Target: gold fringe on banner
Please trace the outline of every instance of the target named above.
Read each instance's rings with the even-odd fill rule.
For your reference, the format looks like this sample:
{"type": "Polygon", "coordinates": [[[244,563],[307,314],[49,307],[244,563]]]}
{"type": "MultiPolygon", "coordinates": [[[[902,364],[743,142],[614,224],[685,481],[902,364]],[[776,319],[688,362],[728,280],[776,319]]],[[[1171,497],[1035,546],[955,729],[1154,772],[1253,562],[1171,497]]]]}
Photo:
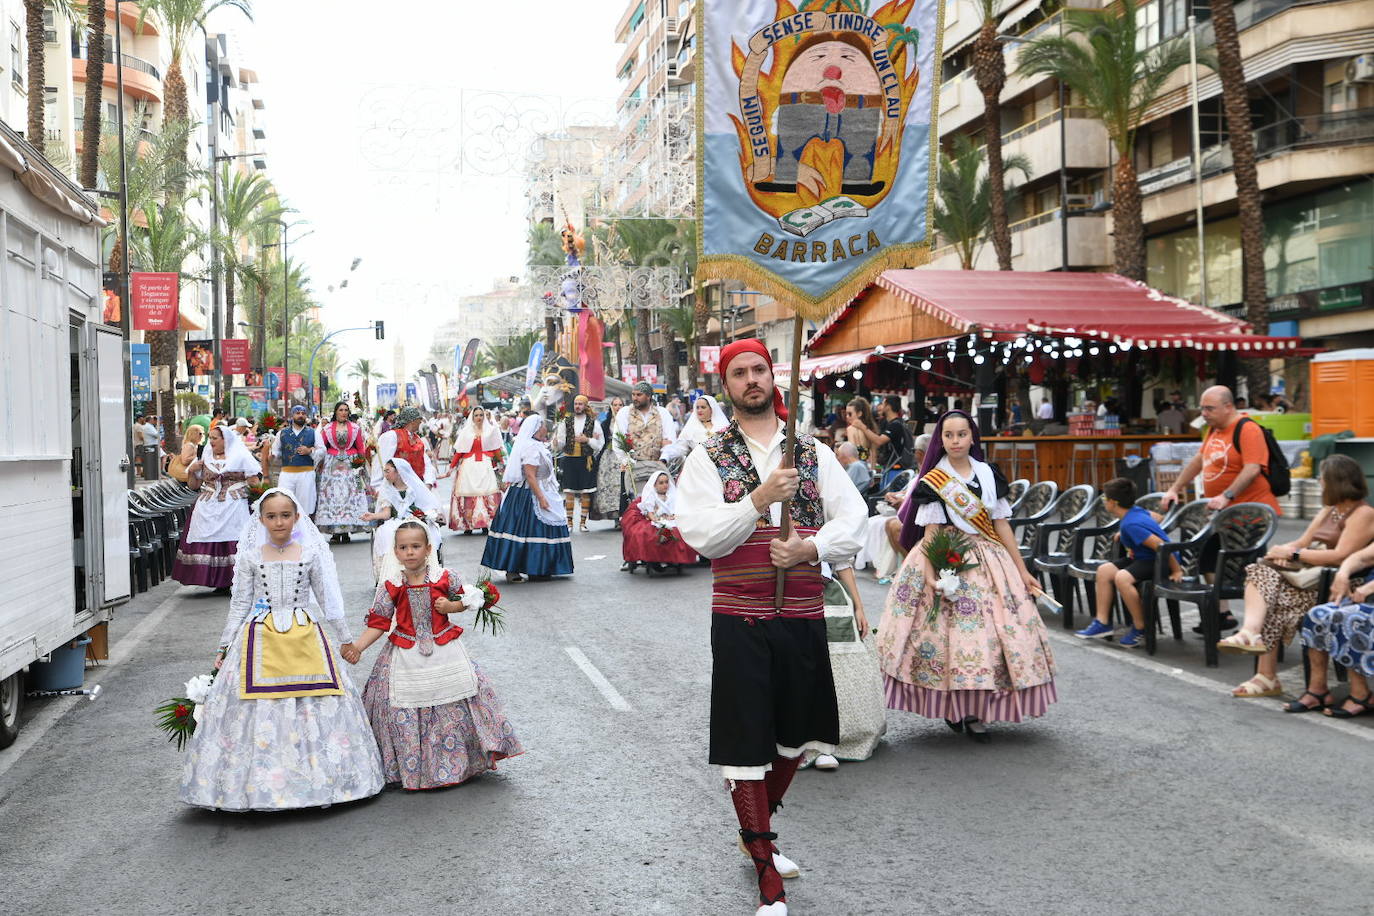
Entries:
{"type": "Polygon", "coordinates": [[[740,255],[711,255],[699,261],[696,274],[698,280],[731,280],[740,282],[781,302],[808,320],[821,321],[854,299],[885,270],[925,266],[930,260],[930,247],[923,243],[911,245],[896,245],[885,248],[819,297],[812,297],[775,273],[760,266],[748,257],[740,255]]]}

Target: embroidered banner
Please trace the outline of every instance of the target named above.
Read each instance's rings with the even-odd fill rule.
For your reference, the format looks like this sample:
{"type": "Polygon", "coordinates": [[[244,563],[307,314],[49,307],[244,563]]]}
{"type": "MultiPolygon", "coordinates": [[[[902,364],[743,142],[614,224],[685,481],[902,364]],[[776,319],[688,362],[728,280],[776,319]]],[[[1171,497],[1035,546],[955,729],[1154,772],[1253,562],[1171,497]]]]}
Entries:
{"type": "Polygon", "coordinates": [[[885,268],[923,264],[928,255],[939,41],[942,6],[940,0],[894,0],[878,6],[868,0],[807,0],[798,8],[786,0],[709,0],[698,4],[698,32],[704,39],[704,63],[698,75],[698,200],[699,278],[733,279],[801,303],[838,302],[850,298],[885,268]]]}

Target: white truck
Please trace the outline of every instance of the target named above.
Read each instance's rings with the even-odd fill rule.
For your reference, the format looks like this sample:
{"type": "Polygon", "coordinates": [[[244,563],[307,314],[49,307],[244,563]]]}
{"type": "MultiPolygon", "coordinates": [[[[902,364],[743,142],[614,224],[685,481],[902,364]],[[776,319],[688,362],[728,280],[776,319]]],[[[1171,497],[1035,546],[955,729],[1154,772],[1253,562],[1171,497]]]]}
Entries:
{"type": "Polygon", "coordinates": [[[130,431],[126,419],[125,345],[119,328],[102,323],[103,301],[98,205],[0,121],[0,748],[13,743],[19,728],[26,668],[110,617],[112,607],[130,598],[127,475],[130,431]]]}

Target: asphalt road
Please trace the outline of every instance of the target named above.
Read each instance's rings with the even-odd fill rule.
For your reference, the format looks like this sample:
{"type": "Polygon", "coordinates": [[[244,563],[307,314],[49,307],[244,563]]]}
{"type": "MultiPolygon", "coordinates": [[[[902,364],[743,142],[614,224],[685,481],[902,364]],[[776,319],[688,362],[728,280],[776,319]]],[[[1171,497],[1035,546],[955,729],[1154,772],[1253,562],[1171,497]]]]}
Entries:
{"type": "MultiPolygon", "coordinates": [[[[315,812],[222,815],[187,808],[175,799],[182,760],[153,728],[152,709],[210,663],[228,600],[166,583],[119,611],[111,663],[86,675],[105,690],[101,699],[34,701],[18,745],[0,753],[0,914],[398,914],[469,911],[493,914],[753,914],[753,869],[734,847],[735,820],[721,780],[705,760],[709,673],[707,569],[652,580],[619,572],[619,536],[598,522],[598,531],[575,538],[576,575],[569,580],[513,585],[503,591],[510,629],[500,637],[473,635],[469,648],[490,675],[528,752],[465,786],[415,795],[392,789],[369,801],[315,812]]],[[[1275,701],[1232,701],[1226,689],[1249,674],[1242,659],[1203,672],[1199,642],[1166,640],[1158,660],[1065,636],[1053,620],[1060,701],[1044,719],[995,728],[987,747],[909,714],[889,713],[889,735],[870,761],[799,775],[775,824],[783,848],[804,870],[788,887],[791,912],[805,914],[1277,914],[1369,911],[1374,858],[1367,777],[1374,727],[1278,714],[1275,701]]],[[[367,543],[336,547],[346,600],[359,619],[372,592],[367,543]]],[[[451,536],[446,543],[448,565],[475,573],[483,538],[451,536]]],[[[878,620],[884,591],[865,573],[860,578],[872,620],[878,620]]],[[[380,645],[353,672],[360,685],[380,645]]]]}

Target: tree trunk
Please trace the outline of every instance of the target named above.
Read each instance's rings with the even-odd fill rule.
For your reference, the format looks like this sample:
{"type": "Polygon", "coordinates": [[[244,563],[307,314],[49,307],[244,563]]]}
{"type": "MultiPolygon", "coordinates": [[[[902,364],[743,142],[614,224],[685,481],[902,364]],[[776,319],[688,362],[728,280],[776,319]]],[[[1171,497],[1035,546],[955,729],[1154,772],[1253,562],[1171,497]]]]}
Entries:
{"type": "Polygon", "coordinates": [[[635,309],[634,323],[634,339],[635,361],[638,367],[652,363],[652,350],[650,344],[648,324],[648,309],[635,309]]]}
{"type": "Polygon", "coordinates": [[[45,147],[45,89],[46,81],[44,69],[45,51],[43,33],[44,0],[24,0],[27,53],[27,119],[26,140],[41,152],[45,147]]]}
{"type": "Polygon", "coordinates": [[[1113,170],[1113,224],[1114,246],[1113,252],[1115,272],[1129,279],[1143,282],[1145,278],[1145,247],[1143,230],[1141,198],[1135,166],[1130,154],[1120,155],[1113,170]]]}
{"type": "MultiPolygon", "coordinates": [[[[222,339],[230,339],[234,337],[235,321],[235,291],[234,276],[232,270],[225,270],[225,310],[223,325],[222,339]]],[[[220,367],[216,365],[216,372],[220,367]]]]}
{"type": "Polygon", "coordinates": [[[701,287],[693,299],[694,315],[694,332],[689,351],[690,364],[689,369],[689,376],[693,388],[705,388],[705,380],[700,371],[701,358],[700,354],[701,342],[706,339],[708,325],[710,317],[710,305],[706,287],[701,287]]]}
{"type": "MultiPolygon", "coordinates": [[[[1264,258],[1264,230],[1261,191],[1259,187],[1248,98],[1232,0],[1213,0],[1212,18],[1216,39],[1216,52],[1229,143],[1232,151],[1239,217],[1242,264],[1242,293],[1245,319],[1258,335],[1268,332],[1268,313],[1264,258]]],[[[1243,373],[1247,379],[1250,398],[1268,393],[1271,386],[1268,359],[1248,359],[1243,361],[1243,373]]]]}
{"type": "MultiPolygon", "coordinates": [[[[187,90],[182,71],[180,53],[174,53],[169,63],[163,84],[166,99],[164,107],[164,122],[182,123],[188,120],[187,90]]],[[[168,153],[168,173],[169,177],[167,190],[169,198],[178,199],[185,193],[188,134],[183,137],[181,142],[172,144],[168,153]]]]}
{"type": "Polygon", "coordinates": [[[679,364],[677,354],[676,339],[672,326],[667,322],[660,319],[659,326],[662,343],[664,372],[665,378],[665,391],[670,396],[677,392],[680,386],[679,375],[679,364]]]}
{"type": "MultiPolygon", "coordinates": [[[[98,178],[98,153],[103,126],[102,93],[88,89],[85,94],[82,118],[82,146],[80,152],[79,182],[85,188],[96,188],[98,178]]],[[[105,52],[106,0],[87,0],[87,32],[86,87],[99,87],[103,85],[103,73],[105,52]]]]}
{"type": "Polygon", "coordinates": [[[556,319],[550,315],[545,315],[545,359],[549,358],[556,354],[557,336],[558,332],[556,319]]]}
{"type": "Polygon", "coordinates": [[[990,219],[990,232],[998,264],[998,270],[1008,271],[1012,269],[1011,241],[1005,195],[1005,177],[1000,129],[1000,94],[1005,85],[1006,77],[1005,63],[1001,46],[997,39],[997,21],[995,15],[985,18],[974,46],[974,78],[984,100],[984,130],[988,168],[990,219]]]}
{"type": "MultiPolygon", "coordinates": [[[[258,315],[259,319],[255,337],[257,341],[256,354],[257,352],[256,368],[261,372],[265,370],[267,327],[267,288],[265,284],[258,284],[258,315]]],[[[365,387],[368,381],[365,377],[364,382],[365,387]]]]}

